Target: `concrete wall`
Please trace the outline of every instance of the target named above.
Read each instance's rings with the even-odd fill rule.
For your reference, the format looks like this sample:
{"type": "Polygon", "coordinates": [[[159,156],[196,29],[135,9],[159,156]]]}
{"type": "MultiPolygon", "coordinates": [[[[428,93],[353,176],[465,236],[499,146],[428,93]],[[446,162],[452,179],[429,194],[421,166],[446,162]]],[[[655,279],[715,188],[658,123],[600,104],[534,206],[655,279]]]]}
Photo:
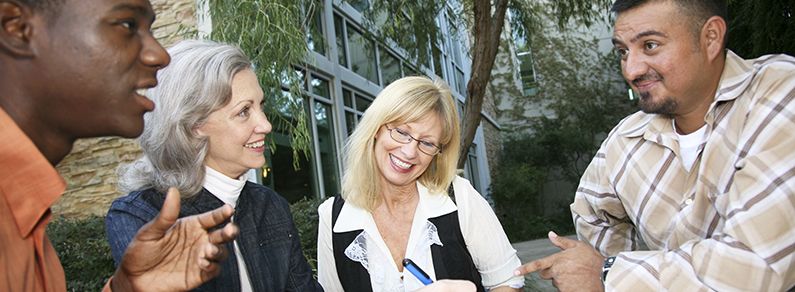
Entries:
{"type": "MultiPolygon", "coordinates": [[[[85,139],[77,141],[72,151],[56,168],[66,181],[68,186],[64,195],[51,209],[56,216],[81,217],[92,215],[104,216],[112,200],[121,195],[116,189],[116,169],[122,163],[131,162],[140,156],[141,151],[135,140],[112,137],[85,139]]],[[[194,31],[196,26],[196,0],[151,0],[153,7],[157,15],[157,19],[153,25],[154,34],[163,45],[167,47],[194,31]]]]}

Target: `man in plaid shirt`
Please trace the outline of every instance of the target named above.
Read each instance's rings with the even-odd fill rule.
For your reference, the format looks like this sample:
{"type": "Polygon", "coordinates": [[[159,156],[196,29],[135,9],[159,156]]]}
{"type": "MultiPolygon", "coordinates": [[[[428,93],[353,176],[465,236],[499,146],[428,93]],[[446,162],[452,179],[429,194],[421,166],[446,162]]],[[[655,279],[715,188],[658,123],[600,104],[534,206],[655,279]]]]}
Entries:
{"type": "Polygon", "coordinates": [[[522,266],[516,274],[537,271],[563,291],[580,290],[768,291],[787,290],[795,285],[795,106],[795,58],[785,55],[769,55],[746,61],[725,48],[727,27],[725,1],[707,0],[617,0],[611,9],[616,15],[613,39],[615,50],[621,58],[622,74],[640,98],[640,111],[622,120],[608,135],[582,178],[571,208],[580,241],[565,239],[550,232],[550,240],[563,251],[522,266]]]}

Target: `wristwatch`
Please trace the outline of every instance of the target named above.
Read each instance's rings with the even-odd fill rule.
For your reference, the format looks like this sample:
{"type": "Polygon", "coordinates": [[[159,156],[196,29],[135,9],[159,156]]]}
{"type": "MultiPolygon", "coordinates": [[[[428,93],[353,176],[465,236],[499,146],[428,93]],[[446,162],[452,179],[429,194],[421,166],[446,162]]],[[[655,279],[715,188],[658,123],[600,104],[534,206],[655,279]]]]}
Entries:
{"type": "Polygon", "coordinates": [[[602,276],[601,278],[604,283],[606,280],[607,275],[615,261],[615,256],[610,256],[612,257],[607,257],[604,261],[602,269],[602,276]]]}

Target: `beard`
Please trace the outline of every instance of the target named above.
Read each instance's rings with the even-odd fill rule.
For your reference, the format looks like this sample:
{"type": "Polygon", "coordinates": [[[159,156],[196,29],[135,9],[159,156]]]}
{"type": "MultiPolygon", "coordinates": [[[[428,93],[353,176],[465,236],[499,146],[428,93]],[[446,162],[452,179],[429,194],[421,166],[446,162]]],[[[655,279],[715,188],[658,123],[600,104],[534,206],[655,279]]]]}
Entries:
{"type": "MultiPolygon", "coordinates": [[[[648,91],[639,91],[640,98],[638,104],[641,110],[646,113],[653,114],[660,114],[670,116],[674,114],[678,106],[678,104],[674,98],[669,96],[665,96],[660,100],[655,102],[652,94],[648,91]]],[[[659,73],[654,70],[650,70],[649,72],[633,80],[632,83],[636,85],[640,82],[649,80],[662,82],[664,79],[659,73]]]]}
{"type": "Polygon", "coordinates": [[[650,92],[646,91],[647,92],[640,92],[640,97],[638,105],[643,112],[651,114],[659,114],[669,116],[673,116],[676,111],[678,107],[678,103],[671,97],[665,96],[662,100],[655,102],[652,97],[650,92]]]}

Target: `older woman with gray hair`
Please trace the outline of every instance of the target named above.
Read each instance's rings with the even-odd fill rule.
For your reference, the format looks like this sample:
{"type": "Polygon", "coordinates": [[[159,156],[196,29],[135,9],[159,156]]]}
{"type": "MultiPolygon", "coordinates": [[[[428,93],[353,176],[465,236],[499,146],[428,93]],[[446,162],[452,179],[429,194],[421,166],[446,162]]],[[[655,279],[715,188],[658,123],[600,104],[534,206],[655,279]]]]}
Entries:
{"type": "Polygon", "coordinates": [[[329,199],[319,207],[318,256],[318,280],[325,289],[332,291],[413,291],[439,279],[458,279],[472,281],[479,291],[515,291],[523,286],[523,277],[513,275],[520,262],[494,212],[467,180],[456,176],[456,163],[459,155],[460,129],[456,106],[449,89],[442,81],[433,81],[424,77],[405,77],[390,84],[377,96],[348,140],[344,151],[346,167],[340,196],[329,199]],[[412,273],[423,269],[426,275],[412,273]]]}
{"type": "Polygon", "coordinates": [[[233,46],[207,41],[190,40],[178,43],[168,50],[172,57],[171,64],[157,74],[159,85],[148,92],[157,105],[154,111],[145,115],[145,129],[139,140],[144,155],[136,161],[120,168],[120,189],[129,194],[114,201],[106,218],[107,233],[114,260],[118,264],[125,249],[140,228],[154,217],[162,206],[168,186],[176,186],[183,195],[180,213],[180,217],[203,213],[227,204],[235,208],[235,214],[232,219],[240,227],[240,234],[234,242],[227,244],[227,249],[234,252],[223,262],[220,276],[200,286],[196,291],[310,291],[322,290],[312,276],[312,271],[303,255],[299,237],[286,200],[269,188],[247,181],[247,171],[264,166],[265,137],[271,130],[271,125],[262,110],[263,92],[249,60],[240,49],[233,46]]]}

